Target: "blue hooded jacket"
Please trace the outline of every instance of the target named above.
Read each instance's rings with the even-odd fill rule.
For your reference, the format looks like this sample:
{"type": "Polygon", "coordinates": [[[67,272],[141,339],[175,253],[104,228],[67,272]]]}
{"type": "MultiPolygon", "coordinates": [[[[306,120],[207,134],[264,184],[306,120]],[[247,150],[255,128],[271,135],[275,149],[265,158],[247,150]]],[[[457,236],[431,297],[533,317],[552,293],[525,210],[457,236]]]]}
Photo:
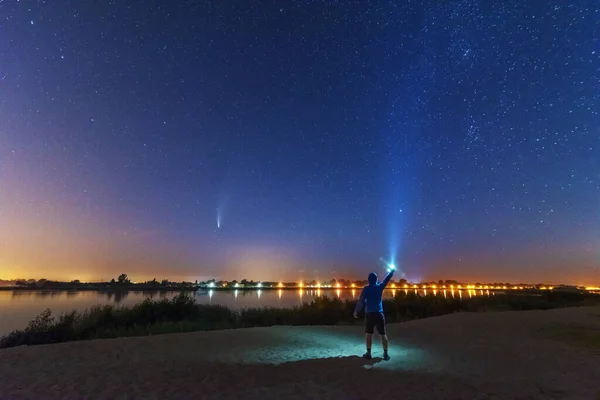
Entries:
{"type": "Polygon", "coordinates": [[[369,285],[364,287],[362,291],[359,299],[356,305],[355,312],[360,312],[366,306],[366,313],[377,312],[383,312],[382,297],[383,291],[390,280],[394,272],[392,269],[381,283],[377,283],[377,275],[374,273],[370,273],[368,277],[369,285]]]}

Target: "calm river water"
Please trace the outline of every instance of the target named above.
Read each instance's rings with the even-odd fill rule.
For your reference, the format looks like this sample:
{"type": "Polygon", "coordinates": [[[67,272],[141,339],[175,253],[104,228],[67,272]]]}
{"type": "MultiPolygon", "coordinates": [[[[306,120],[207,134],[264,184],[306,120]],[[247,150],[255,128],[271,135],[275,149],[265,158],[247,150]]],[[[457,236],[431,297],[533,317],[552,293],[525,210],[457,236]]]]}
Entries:
{"type": "MultiPolygon", "coordinates": [[[[138,303],[147,298],[158,300],[175,296],[179,292],[121,292],[113,293],[89,291],[76,292],[72,291],[20,291],[0,291],[0,336],[16,329],[25,328],[30,321],[47,308],[51,310],[55,316],[74,309],[82,311],[92,306],[100,304],[131,305],[138,303]]],[[[309,301],[319,295],[347,299],[356,299],[360,294],[360,290],[343,289],[333,290],[269,290],[247,291],[215,291],[203,290],[192,293],[198,304],[218,304],[238,309],[252,307],[292,307],[309,301]]],[[[437,296],[458,296],[490,295],[485,291],[461,291],[436,291],[437,296]]],[[[394,290],[389,289],[384,292],[384,297],[392,297],[403,289],[394,290]]],[[[425,294],[423,290],[419,290],[418,294],[425,294]]]]}

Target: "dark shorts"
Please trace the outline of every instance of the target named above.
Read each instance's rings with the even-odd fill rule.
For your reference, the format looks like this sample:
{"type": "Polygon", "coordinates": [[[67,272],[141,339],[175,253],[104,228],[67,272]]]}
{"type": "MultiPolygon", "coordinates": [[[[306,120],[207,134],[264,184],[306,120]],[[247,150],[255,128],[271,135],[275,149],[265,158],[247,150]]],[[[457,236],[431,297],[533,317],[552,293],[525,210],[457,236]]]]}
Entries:
{"type": "Polygon", "coordinates": [[[374,328],[376,327],[379,334],[384,335],[386,334],[386,330],[385,317],[383,313],[379,312],[368,312],[365,316],[365,333],[370,334],[374,334],[374,328]]]}

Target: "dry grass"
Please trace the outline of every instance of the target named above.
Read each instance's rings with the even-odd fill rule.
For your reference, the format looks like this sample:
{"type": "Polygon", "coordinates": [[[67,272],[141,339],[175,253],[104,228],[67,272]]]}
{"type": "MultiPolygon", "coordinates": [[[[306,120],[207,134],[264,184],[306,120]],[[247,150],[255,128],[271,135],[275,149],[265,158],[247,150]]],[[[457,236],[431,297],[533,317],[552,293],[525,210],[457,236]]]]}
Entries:
{"type": "Polygon", "coordinates": [[[539,328],[537,333],[540,337],[558,341],[574,346],[595,350],[600,350],[600,331],[597,326],[574,323],[553,323],[539,328]]]}

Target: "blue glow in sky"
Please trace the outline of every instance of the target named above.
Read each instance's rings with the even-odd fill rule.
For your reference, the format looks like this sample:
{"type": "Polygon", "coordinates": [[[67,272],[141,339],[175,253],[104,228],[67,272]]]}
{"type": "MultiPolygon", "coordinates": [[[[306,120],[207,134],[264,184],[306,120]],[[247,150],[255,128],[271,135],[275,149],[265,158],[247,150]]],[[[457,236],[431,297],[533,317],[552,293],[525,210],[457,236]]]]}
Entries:
{"type": "Polygon", "coordinates": [[[600,183],[600,11],[597,1],[543,2],[464,0],[437,2],[265,2],[260,8],[240,0],[224,2],[43,2],[4,0],[0,6],[0,277],[31,276],[64,279],[109,279],[125,271],[134,279],[171,278],[323,279],[364,276],[379,268],[379,257],[392,258],[404,274],[425,279],[454,279],[588,282],[599,275],[600,183]]]}

